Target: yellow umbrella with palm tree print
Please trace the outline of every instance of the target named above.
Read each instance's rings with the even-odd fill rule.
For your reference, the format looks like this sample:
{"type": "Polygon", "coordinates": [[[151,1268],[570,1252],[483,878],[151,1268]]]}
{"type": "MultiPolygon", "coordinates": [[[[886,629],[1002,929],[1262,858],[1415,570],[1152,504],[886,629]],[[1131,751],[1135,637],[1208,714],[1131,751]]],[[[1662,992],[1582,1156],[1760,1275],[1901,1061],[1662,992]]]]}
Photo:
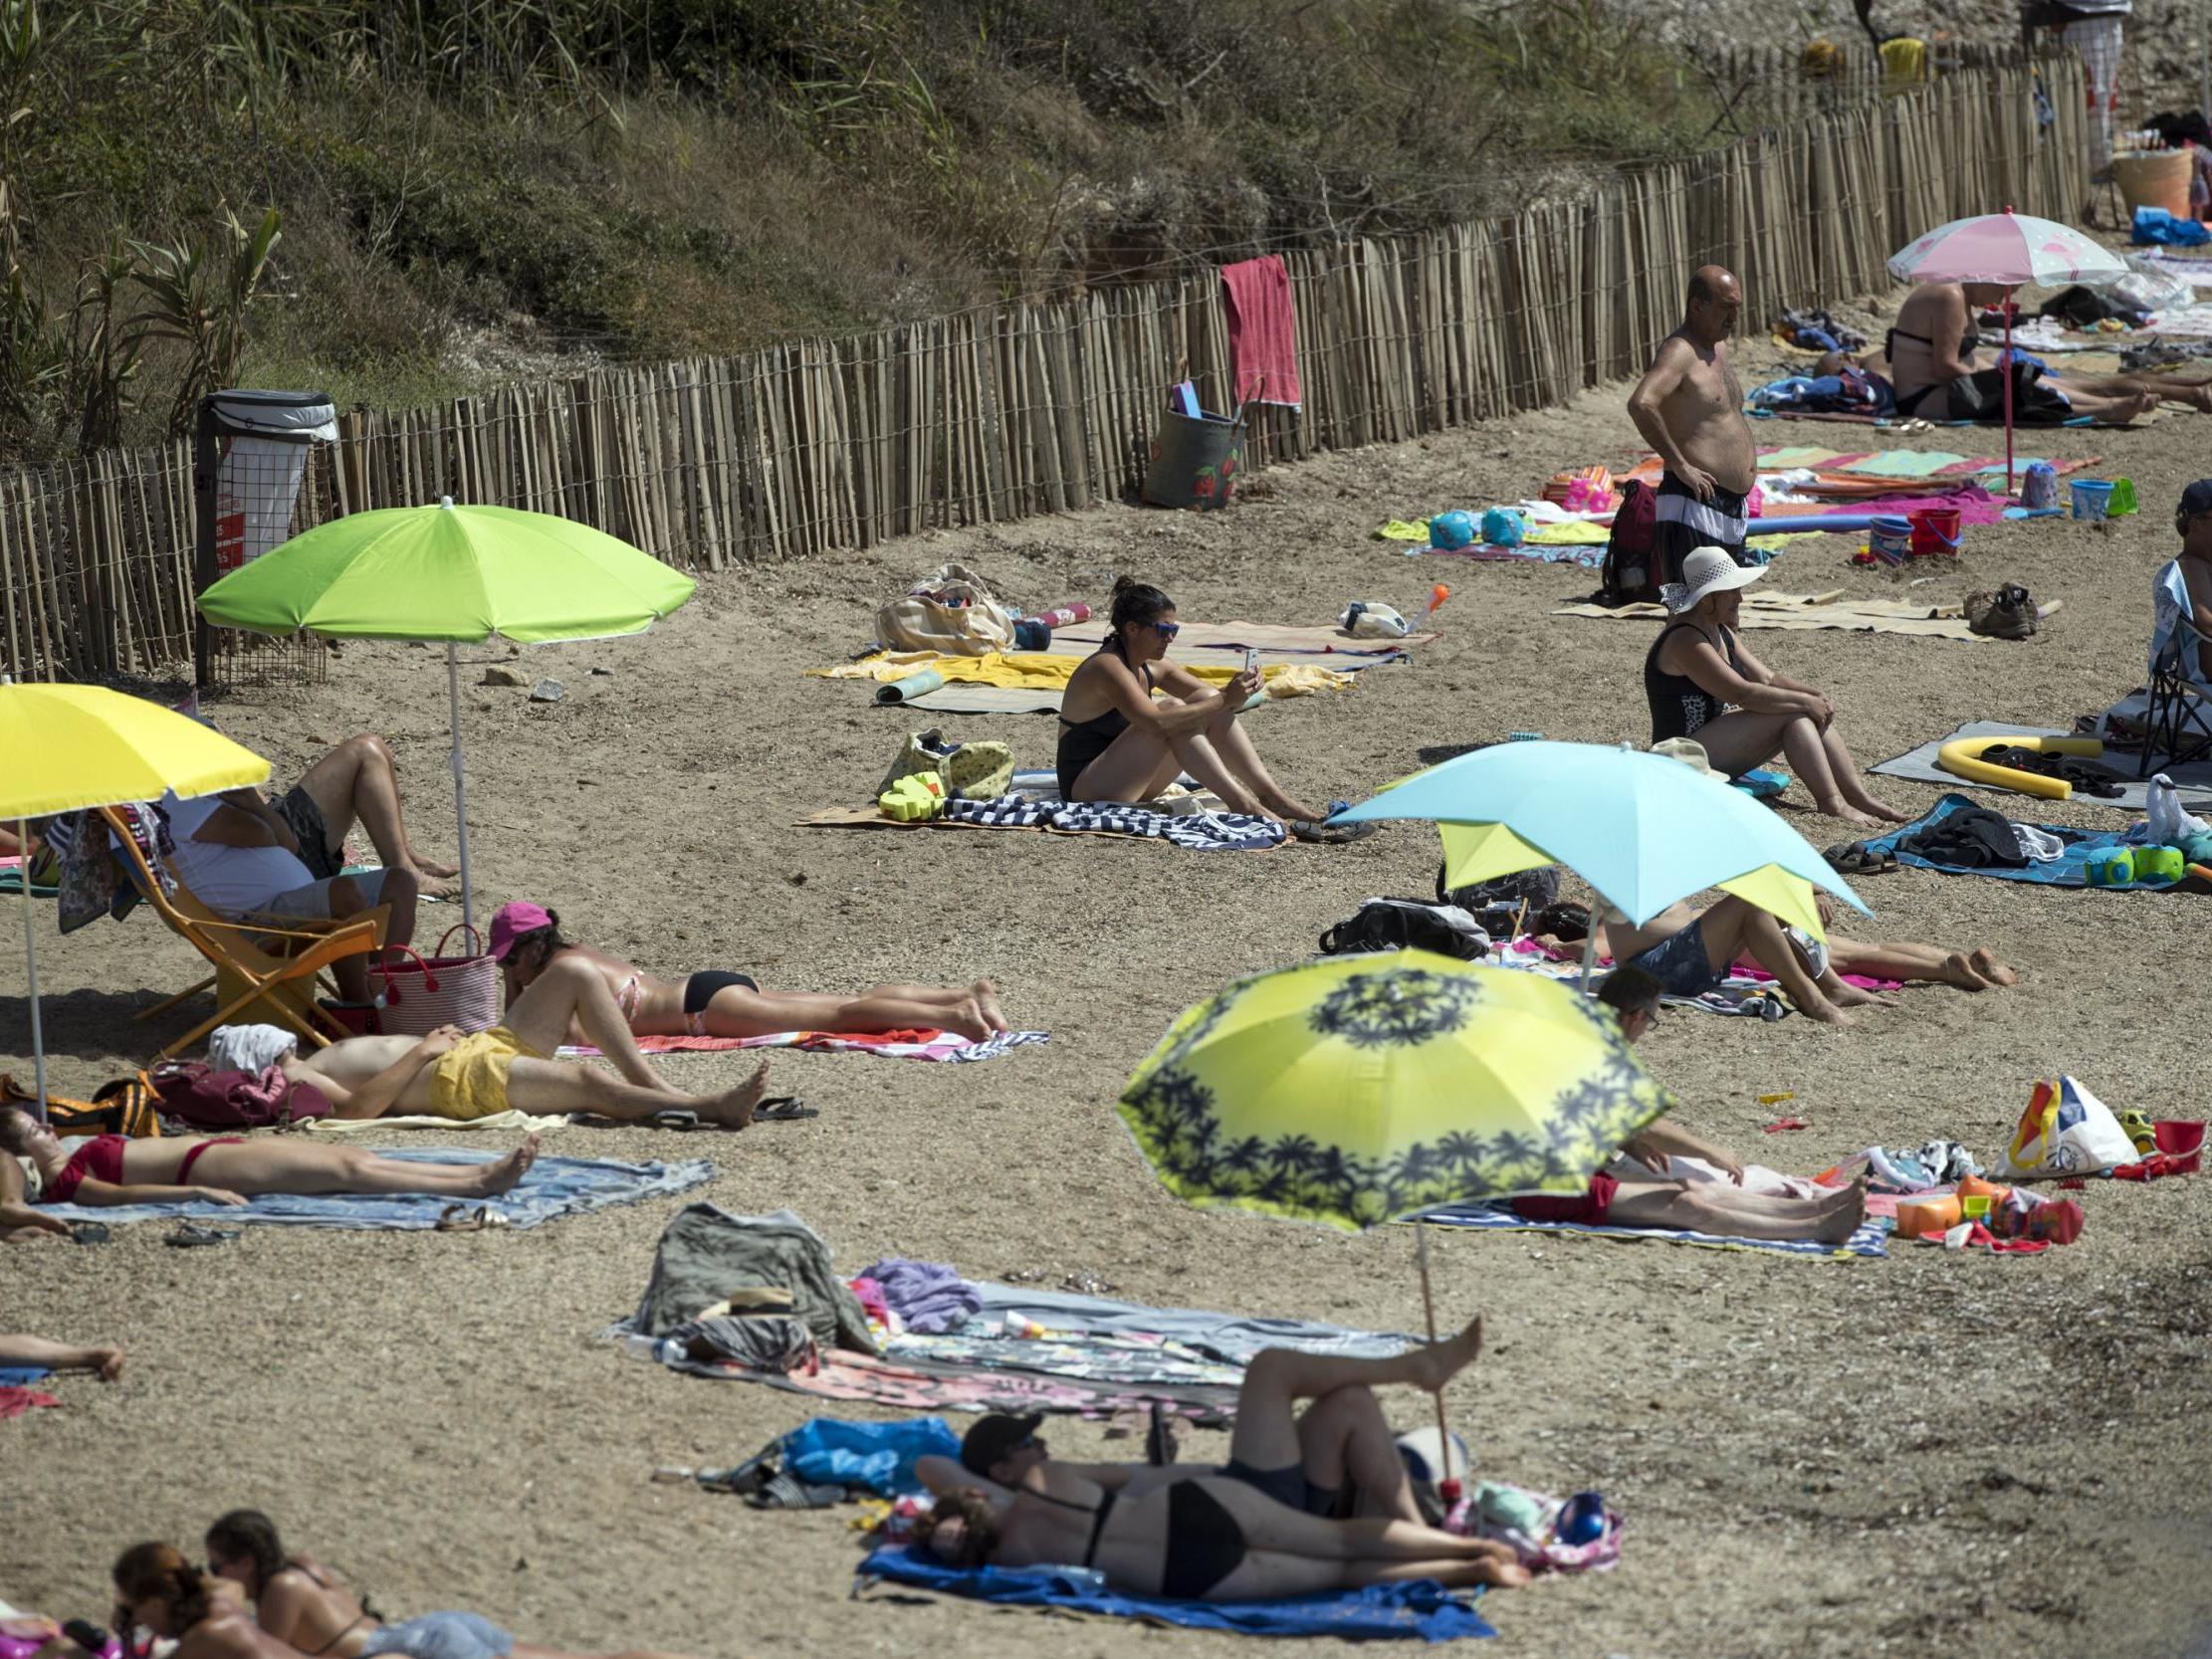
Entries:
{"type": "Polygon", "coordinates": [[[1331,957],[1238,981],[1181,1016],[1124,1089],[1118,1114],[1164,1184],[1188,1202],[1360,1230],[1446,1204],[1520,1193],[1577,1191],[1630,1139],[1673,1104],[1634,1056],[1608,1007],[1542,975],[1465,963],[1430,951],[1401,951],[1331,957]]]}

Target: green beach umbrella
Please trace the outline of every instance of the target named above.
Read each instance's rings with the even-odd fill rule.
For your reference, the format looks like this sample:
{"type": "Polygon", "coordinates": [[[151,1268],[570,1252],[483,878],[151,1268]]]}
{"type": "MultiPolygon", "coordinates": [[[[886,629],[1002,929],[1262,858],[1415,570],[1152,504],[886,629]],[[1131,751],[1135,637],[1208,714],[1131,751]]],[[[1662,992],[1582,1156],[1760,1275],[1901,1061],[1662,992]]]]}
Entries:
{"type": "Polygon", "coordinates": [[[434,507],[373,510],[332,520],[288,541],[212,584],[198,599],[200,611],[213,623],[263,633],[446,643],[464,919],[473,921],[459,702],[458,644],[486,642],[495,634],[523,644],[622,636],[641,632],[689,600],[695,579],[595,528],[555,517],[497,507],[456,505],[447,497],[434,507]]]}

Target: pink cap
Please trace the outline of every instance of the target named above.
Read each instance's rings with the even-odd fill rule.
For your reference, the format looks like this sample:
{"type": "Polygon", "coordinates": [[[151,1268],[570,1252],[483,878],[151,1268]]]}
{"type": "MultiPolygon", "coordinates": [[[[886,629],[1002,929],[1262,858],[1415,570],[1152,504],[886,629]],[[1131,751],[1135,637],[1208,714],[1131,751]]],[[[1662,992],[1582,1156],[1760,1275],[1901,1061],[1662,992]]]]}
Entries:
{"type": "Polygon", "coordinates": [[[553,918],[545,908],[531,902],[515,902],[502,907],[491,921],[489,953],[493,959],[504,961],[512,951],[521,936],[553,925],[553,918]]]}

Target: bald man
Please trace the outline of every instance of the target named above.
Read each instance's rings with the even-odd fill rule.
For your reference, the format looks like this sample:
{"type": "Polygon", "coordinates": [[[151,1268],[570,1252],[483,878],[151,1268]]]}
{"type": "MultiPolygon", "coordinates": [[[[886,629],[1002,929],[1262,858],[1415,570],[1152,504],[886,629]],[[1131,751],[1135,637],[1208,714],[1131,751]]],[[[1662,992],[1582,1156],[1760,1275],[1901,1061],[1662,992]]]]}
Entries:
{"type": "Polygon", "coordinates": [[[1755,482],[1755,451],[1739,384],[1722,343],[1734,330],[1742,303],[1737,278],[1719,266],[1703,266],[1691,275],[1683,323],[1665,339],[1627,403],[1636,427],[1665,466],[1657,499],[1657,549],[1659,581],[1679,582],[1682,558],[1699,546],[1718,546],[1743,565],[1748,519],[1747,497],[1755,482]]]}

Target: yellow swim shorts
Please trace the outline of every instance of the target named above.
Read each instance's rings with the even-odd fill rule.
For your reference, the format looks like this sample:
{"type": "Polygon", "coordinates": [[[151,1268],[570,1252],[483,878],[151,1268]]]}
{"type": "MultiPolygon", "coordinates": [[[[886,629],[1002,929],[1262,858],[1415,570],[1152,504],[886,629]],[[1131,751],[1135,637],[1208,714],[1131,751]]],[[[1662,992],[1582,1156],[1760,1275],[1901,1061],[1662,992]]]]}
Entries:
{"type": "Polygon", "coordinates": [[[509,1110],[508,1092],[512,1062],[518,1057],[545,1058],[502,1025],[464,1036],[435,1062],[432,1070],[430,1112],[438,1116],[465,1122],[509,1110]]]}

